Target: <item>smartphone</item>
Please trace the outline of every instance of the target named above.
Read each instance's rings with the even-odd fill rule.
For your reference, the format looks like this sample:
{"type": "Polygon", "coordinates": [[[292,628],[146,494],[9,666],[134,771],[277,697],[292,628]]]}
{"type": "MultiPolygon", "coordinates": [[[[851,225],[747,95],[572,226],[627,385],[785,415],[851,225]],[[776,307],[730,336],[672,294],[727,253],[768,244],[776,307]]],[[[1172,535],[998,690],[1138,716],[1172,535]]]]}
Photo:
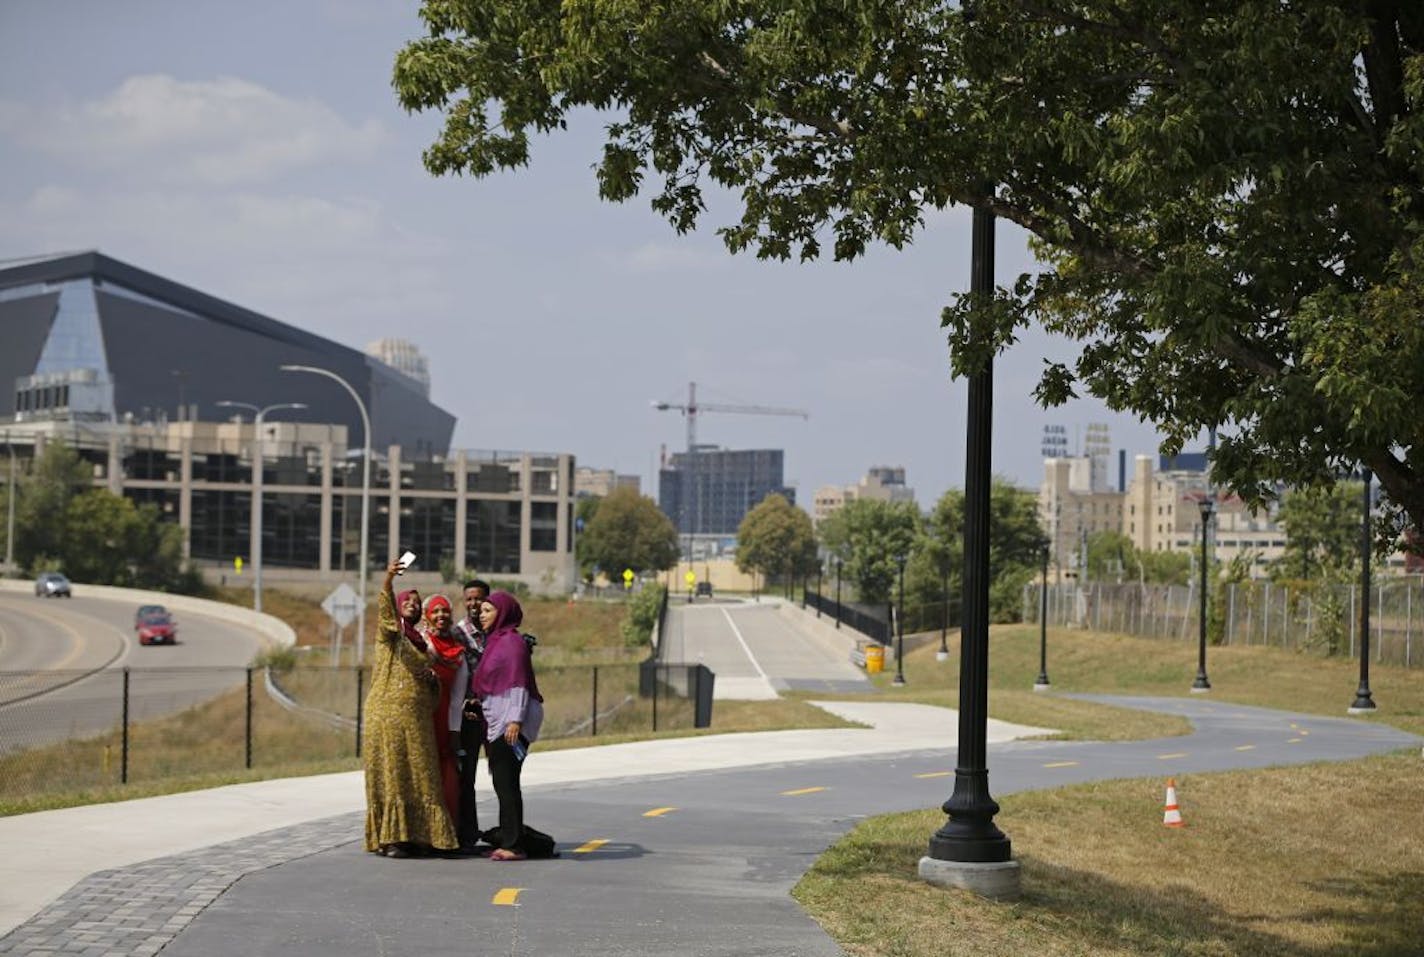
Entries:
{"type": "Polygon", "coordinates": [[[401,567],[399,574],[408,569],[416,561],[416,555],[412,552],[406,551],[399,557],[398,561],[401,567]]]}

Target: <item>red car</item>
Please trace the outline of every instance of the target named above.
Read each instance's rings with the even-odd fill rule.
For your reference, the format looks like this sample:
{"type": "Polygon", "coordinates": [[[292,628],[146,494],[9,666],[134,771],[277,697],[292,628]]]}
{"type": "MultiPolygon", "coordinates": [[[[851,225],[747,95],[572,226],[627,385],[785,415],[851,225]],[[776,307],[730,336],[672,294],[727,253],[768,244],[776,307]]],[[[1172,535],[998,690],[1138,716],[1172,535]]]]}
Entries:
{"type": "Polygon", "coordinates": [[[139,608],[135,621],[135,628],[140,645],[163,644],[176,644],[177,628],[170,613],[161,605],[144,605],[139,608]]]}

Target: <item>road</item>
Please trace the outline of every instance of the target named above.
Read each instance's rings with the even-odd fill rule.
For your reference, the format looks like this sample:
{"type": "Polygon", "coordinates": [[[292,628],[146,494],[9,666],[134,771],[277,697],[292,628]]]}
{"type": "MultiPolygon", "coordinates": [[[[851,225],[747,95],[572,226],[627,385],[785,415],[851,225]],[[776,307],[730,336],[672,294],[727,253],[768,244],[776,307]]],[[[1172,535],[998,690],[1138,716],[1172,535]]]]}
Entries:
{"type": "Polygon", "coordinates": [[[193,612],[175,615],[179,628],[179,643],[173,646],[139,646],[133,631],[134,603],[79,596],[72,599],[43,599],[21,593],[0,592],[0,753],[111,730],[121,720],[124,671],[129,669],[129,720],[144,720],[183,710],[244,682],[243,671],[261,647],[261,638],[248,628],[193,612]]]}
{"type": "Polygon", "coordinates": [[[862,671],[849,662],[849,652],[854,643],[855,633],[836,630],[828,619],[817,619],[774,598],[756,602],[720,599],[712,602],[670,602],[666,630],[662,637],[661,659],[668,664],[704,664],[715,673],[714,697],[726,699],[770,699],[786,689],[831,692],[867,692],[875,690],[862,671]]]}

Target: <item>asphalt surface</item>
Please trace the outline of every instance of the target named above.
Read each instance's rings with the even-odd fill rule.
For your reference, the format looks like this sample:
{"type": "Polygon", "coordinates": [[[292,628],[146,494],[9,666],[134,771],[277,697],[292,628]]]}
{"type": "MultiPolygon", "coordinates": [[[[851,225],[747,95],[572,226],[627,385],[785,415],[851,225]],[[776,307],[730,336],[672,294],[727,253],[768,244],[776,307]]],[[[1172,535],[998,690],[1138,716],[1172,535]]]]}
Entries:
{"type": "Polygon", "coordinates": [[[83,596],[82,592],[72,599],[43,599],[22,592],[0,591],[0,753],[106,731],[114,727],[121,718],[123,671],[129,669],[129,717],[137,722],[182,711],[244,682],[244,670],[262,646],[262,637],[245,626],[190,610],[174,614],[180,633],[176,645],[139,645],[133,627],[136,603],[83,596]]]}
{"type": "MultiPolygon", "coordinates": [[[[49,953],[223,955],[553,954],[832,955],[842,951],[789,897],[790,888],[823,851],[864,816],[940,805],[952,791],[957,714],[944,708],[865,701],[820,703],[822,707],[871,727],[707,736],[531,754],[526,770],[526,818],[559,840],[558,860],[503,863],[474,858],[389,860],[362,851],[363,799],[360,773],[285,780],[0,819],[0,955],[49,953]]],[[[994,795],[1098,779],[1176,776],[1184,816],[1192,823],[1191,774],[1208,771],[1338,760],[1420,746],[1420,738],[1368,722],[1249,708],[1198,698],[1101,698],[1116,704],[1186,715],[1195,733],[1156,741],[1106,743],[1037,741],[1043,730],[990,722],[988,758],[994,795]]],[[[804,649],[788,662],[766,664],[753,653],[759,621],[735,615],[752,671],[737,677],[775,682],[830,664],[835,640],[809,626],[808,648],[828,647],[823,657],[804,649]]],[[[1145,788],[1141,819],[1125,826],[1161,827],[1162,793],[1145,788]]],[[[481,802],[482,819],[493,821],[494,802],[481,802]]]]}

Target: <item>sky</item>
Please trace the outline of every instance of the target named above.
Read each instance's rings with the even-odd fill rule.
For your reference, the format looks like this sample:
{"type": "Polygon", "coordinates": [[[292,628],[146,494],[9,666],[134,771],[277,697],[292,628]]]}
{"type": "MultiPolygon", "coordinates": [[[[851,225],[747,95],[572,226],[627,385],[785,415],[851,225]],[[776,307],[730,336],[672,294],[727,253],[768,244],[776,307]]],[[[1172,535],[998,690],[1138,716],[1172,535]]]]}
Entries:
{"type": "MultiPolygon", "coordinates": [[[[405,114],[389,86],[395,52],[421,33],[417,0],[2,0],[0,21],[0,259],[91,249],[355,348],[382,337],[409,338],[430,358],[433,400],[456,417],[454,448],[573,452],[581,465],[638,475],[655,496],[658,456],[685,448],[687,427],[679,412],[653,410],[652,401],[686,402],[689,381],[697,383],[699,402],[805,409],[808,418],[707,412],[698,416],[698,443],[785,450],[786,479],[805,508],[821,485],[853,485],[871,466],[903,466],[922,506],[964,483],[965,387],[950,377],[939,312],[969,281],[969,212],[933,210],[909,249],[878,248],[853,263],[769,263],[727,252],[714,230],[732,219],[732,202],[719,200],[695,233],[680,236],[640,198],[618,206],[598,201],[593,171],[607,117],[579,113],[568,130],[535,142],[530,167],[481,179],[430,176],[420,158],[441,125],[438,114],[405,114]]],[[[1072,359],[1074,345],[1030,329],[995,364],[993,470],[1028,488],[1040,483],[1043,427],[1063,426],[1074,446],[1093,422],[1108,425],[1113,449],[1154,454],[1158,439],[1152,427],[1088,397],[1045,411],[1031,397],[1043,361],[1072,359]]],[[[1022,231],[1000,221],[996,249],[998,283],[1036,268],[1022,231]]]]}

